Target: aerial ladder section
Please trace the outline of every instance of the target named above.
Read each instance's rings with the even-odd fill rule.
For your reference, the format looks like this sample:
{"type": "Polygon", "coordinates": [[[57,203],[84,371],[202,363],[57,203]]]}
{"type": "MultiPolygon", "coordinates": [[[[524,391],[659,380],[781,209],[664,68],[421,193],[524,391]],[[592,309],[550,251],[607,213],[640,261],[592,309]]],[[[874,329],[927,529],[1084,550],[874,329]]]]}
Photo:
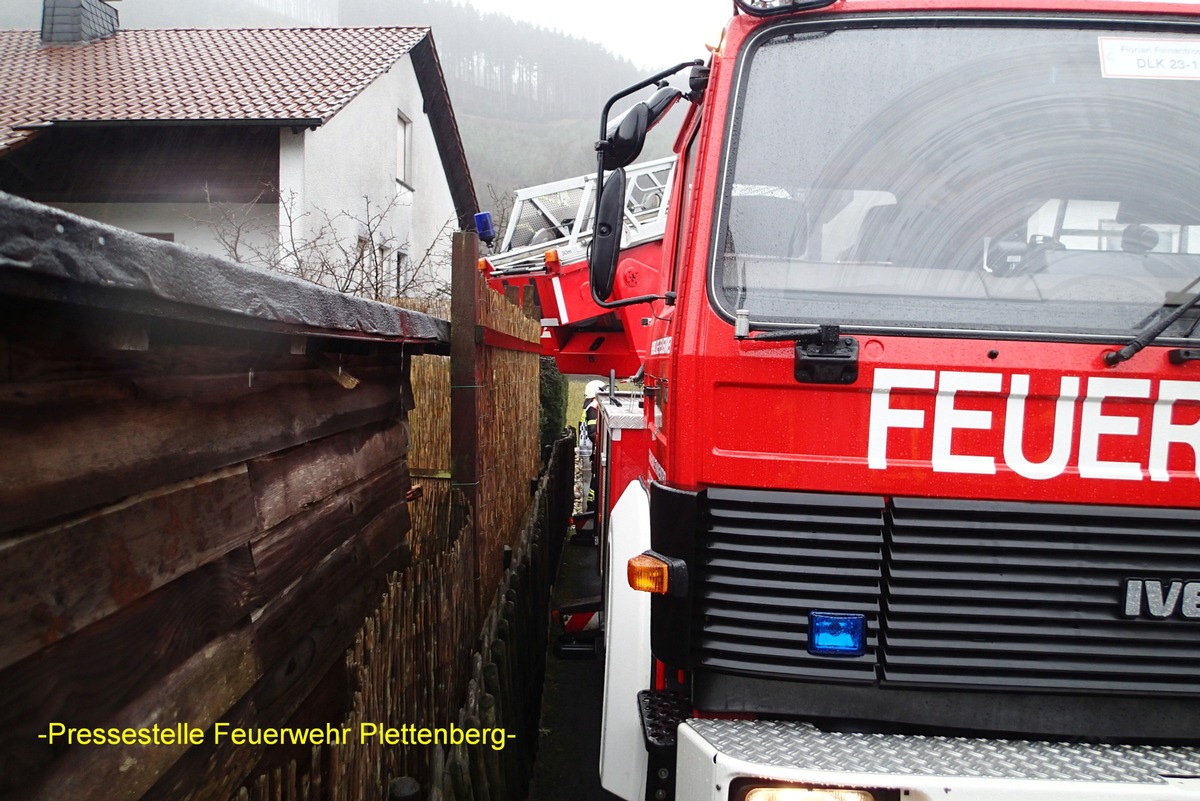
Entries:
{"type": "MultiPolygon", "coordinates": [[[[480,258],[480,268],[492,289],[503,293],[514,288],[520,293],[533,292],[541,312],[543,354],[555,357],[561,372],[569,374],[607,374],[636,375],[649,350],[650,303],[639,304],[614,310],[603,309],[593,298],[588,279],[588,254],[592,236],[596,175],[592,174],[518,190],[502,241],[496,253],[480,258]]],[[[676,161],[674,156],[639,163],[628,169],[622,233],[622,256],[614,293],[620,297],[634,297],[651,291],[656,284],[670,192],[676,161]]]]}

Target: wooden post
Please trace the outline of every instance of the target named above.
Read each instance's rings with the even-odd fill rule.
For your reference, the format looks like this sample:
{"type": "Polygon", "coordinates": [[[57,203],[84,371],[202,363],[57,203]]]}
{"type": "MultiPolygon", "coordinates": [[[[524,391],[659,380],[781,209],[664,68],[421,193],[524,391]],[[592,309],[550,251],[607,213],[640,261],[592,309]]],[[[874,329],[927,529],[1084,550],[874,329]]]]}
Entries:
{"type": "Polygon", "coordinates": [[[478,258],[478,241],[475,232],[454,232],[452,244],[451,309],[451,483],[462,492],[465,508],[457,510],[452,518],[452,531],[456,533],[466,528],[473,580],[472,599],[474,613],[471,618],[472,629],[477,623],[482,609],[482,598],[478,516],[479,488],[479,446],[478,429],[480,388],[482,383],[480,346],[476,340],[475,331],[478,323],[479,285],[476,274],[478,258]]]}

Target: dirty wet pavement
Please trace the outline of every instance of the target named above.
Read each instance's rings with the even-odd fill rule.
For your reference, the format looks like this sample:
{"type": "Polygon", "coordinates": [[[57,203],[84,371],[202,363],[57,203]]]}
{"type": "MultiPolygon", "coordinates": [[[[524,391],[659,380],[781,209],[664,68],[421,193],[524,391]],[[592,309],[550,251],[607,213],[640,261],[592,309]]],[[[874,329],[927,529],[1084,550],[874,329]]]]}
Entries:
{"type": "MultiPolygon", "coordinates": [[[[598,775],[599,747],[602,714],[603,674],[603,658],[582,659],[578,658],[560,659],[553,653],[553,639],[562,628],[558,627],[551,635],[551,644],[547,659],[539,748],[529,795],[530,801],[616,801],[617,797],[601,788],[598,775]]],[[[553,599],[555,607],[577,600],[600,595],[600,582],[596,567],[597,551],[595,547],[568,543],[564,547],[553,599]]]]}

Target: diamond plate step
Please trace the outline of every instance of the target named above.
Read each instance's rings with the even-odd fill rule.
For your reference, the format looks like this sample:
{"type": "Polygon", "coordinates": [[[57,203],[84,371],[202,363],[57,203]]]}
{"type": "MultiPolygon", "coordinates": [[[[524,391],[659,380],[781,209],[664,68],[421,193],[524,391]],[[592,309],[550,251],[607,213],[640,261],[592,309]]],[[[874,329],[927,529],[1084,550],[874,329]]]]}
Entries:
{"type": "Polygon", "coordinates": [[[691,715],[692,709],[689,699],[685,694],[671,692],[640,691],[637,697],[643,730],[643,735],[648,754],[646,785],[646,799],[671,799],[675,797],[676,778],[675,774],[678,724],[691,715]]]}
{"type": "Polygon", "coordinates": [[[1167,784],[1166,777],[1200,777],[1200,747],[1079,744],[952,737],[823,732],[810,724],[784,722],[692,719],[687,724],[719,752],[729,757],[768,767],[847,773],[934,777],[957,777],[1018,780],[1167,784]]]}
{"type": "Polygon", "coordinates": [[[663,749],[673,749],[676,745],[676,731],[678,724],[691,715],[692,708],[688,697],[680,693],[640,691],[637,698],[643,726],[643,734],[648,750],[663,749]]]}

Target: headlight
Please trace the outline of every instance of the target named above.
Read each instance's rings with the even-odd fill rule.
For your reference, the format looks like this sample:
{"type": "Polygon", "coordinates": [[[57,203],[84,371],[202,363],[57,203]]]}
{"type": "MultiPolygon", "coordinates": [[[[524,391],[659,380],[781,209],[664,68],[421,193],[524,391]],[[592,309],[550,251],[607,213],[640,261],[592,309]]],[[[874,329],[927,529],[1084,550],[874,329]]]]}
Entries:
{"type": "Polygon", "coordinates": [[[819,788],[783,787],[756,787],[748,791],[745,796],[745,801],[875,801],[874,796],[869,791],[854,789],[819,788]]]}

